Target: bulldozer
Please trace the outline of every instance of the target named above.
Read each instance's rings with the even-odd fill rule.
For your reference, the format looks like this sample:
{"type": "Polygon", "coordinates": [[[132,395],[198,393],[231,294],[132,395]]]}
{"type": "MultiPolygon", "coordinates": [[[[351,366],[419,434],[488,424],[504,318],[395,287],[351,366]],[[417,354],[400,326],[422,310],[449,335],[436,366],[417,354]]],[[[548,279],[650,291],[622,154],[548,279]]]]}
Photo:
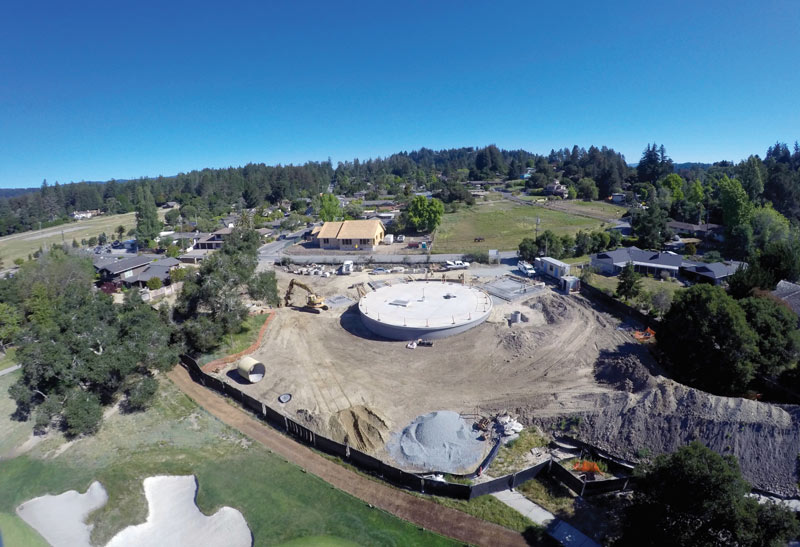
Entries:
{"type": "Polygon", "coordinates": [[[305,305],[300,309],[318,314],[323,310],[329,310],[328,306],[324,304],[324,300],[318,296],[305,284],[294,279],[291,279],[288,289],[284,297],[284,304],[287,308],[291,306],[291,296],[296,285],[308,293],[305,305]]]}

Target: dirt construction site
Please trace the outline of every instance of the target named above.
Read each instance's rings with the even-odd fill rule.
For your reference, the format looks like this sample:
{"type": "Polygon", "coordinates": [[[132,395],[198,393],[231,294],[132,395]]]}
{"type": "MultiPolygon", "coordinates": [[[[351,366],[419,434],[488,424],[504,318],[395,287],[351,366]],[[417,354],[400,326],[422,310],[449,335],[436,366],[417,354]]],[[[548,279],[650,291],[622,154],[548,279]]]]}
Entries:
{"type": "MultiPolygon", "coordinates": [[[[601,449],[612,456],[634,462],[668,452],[697,438],[719,453],[736,455],[747,479],[759,490],[786,497],[797,495],[797,456],[800,452],[800,432],[797,407],[713,396],[681,385],[661,376],[646,346],[635,341],[629,325],[608,313],[602,306],[578,294],[566,295],[549,288],[510,302],[495,298],[489,319],[465,332],[435,341],[434,345],[409,349],[406,342],[385,340],[364,327],[356,304],[360,297],[357,288],[371,292],[367,283],[379,280],[393,285],[410,282],[406,274],[376,276],[358,272],[348,276],[302,277],[302,281],[326,301],[341,301],[346,297],[354,304],[335,306],[315,314],[300,307],[281,307],[269,325],[258,350],[250,356],[265,364],[264,379],[252,384],[239,377],[235,363],[214,371],[220,378],[323,435],[352,446],[411,471],[427,471],[399,463],[393,450],[412,424],[429,415],[444,420],[452,412],[471,417],[509,411],[527,425],[537,425],[546,430],[558,430],[601,449]],[[279,396],[291,394],[288,403],[279,403],[279,396]]],[[[478,268],[468,271],[465,282],[477,287],[486,282],[478,268]]],[[[285,290],[293,274],[278,270],[279,289],[285,290]]],[[[306,294],[296,291],[292,302],[302,306],[306,294]]],[[[424,435],[440,435],[432,425],[424,435]]],[[[463,468],[448,471],[467,472],[475,470],[463,468]]]]}

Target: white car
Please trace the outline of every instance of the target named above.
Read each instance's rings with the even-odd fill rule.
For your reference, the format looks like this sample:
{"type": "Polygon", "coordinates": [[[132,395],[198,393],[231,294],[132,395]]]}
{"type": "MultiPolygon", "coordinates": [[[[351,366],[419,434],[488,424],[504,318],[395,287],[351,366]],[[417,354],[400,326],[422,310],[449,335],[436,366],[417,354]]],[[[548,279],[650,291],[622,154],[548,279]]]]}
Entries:
{"type": "Polygon", "coordinates": [[[404,242],[405,238],[405,236],[401,234],[396,236],[396,241],[399,242],[404,242]]]}

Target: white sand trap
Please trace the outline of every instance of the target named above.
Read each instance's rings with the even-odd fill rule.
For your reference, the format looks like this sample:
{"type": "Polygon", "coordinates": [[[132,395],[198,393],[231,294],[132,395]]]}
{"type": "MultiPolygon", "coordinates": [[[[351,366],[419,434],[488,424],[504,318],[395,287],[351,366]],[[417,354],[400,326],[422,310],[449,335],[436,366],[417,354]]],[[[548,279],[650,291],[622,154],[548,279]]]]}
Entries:
{"type": "Polygon", "coordinates": [[[54,547],[91,547],[90,540],[91,526],[85,523],[87,516],[93,511],[105,505],[108,498],[106,491],[100,483],[96,481],[90,485],[85,494],[72,490],[59,495],[47,495],[32,499],[20,505],[16,511],[18,515],[44,537],[48,543],[54,547]]]}
{"type": "Polygon", "coordinates": [[[112,538],[107,547],[185,546],[190,547],[203,546],[248,547],[252,545],[252,535],[243,516],[238,510],[225,506],[211,516],[206,516],[200,512],[195,503],[197,484],[194,476],[156,476],[144,479],[144,488],[149,507],[148,517],[145,523],[127,527],[112,538]]]}

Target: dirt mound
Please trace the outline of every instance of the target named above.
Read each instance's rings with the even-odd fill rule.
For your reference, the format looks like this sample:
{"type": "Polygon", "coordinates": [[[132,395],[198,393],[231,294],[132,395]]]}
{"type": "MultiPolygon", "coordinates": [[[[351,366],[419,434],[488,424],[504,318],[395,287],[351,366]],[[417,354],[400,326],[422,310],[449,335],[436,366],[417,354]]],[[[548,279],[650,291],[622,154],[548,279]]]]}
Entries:
{"type": "Polygon", "coordinates": [[[642,363],[637,355],[614,352],[602,352],[595,364],[595,376],[598,382],[608,384],[620,390],[632,393],[655,387],[656,380],[642,363]]]}
{"type": "MultiPolygon", "coordinates": [[[[662,453],[669,453],[694,440],[698,440],[720,454],[730,454],[737,458],[744,476],[756,488],[783,496],[794,496],[798,494],[798,480],[797,457],[800,452],[800,409],[794,406],[778,406],[740,398],[719,397],[661,378],[656,387],[647,389],[638,395],[620,393],[603,395],[598,398],[596,410],[570,422],[571,435],[620,457],[633,461],[638,461],[662,453]]],[[[564,420],[549,419],[545,425],[557,429],[564,420]]]]}
{"type": "Polygon", "coordinates": [[[385,420],[379,416],[371,409],[361,405],[357,405],[338,412],[329,419],[329,428],[333,439],[340,441],[363,451],[372,451],[384,446],[389,429],[385,420]]]}
{"type": "Polygon", "coordinates": [[[563,295],[555,294],[544,295],[544,297],[532,299],[525,302],[526,305],[533,310],[540,312],[544,317],[547,324],[560,323],[571,319],[574,314],[572,309],[564,299],[563,295]]]}

